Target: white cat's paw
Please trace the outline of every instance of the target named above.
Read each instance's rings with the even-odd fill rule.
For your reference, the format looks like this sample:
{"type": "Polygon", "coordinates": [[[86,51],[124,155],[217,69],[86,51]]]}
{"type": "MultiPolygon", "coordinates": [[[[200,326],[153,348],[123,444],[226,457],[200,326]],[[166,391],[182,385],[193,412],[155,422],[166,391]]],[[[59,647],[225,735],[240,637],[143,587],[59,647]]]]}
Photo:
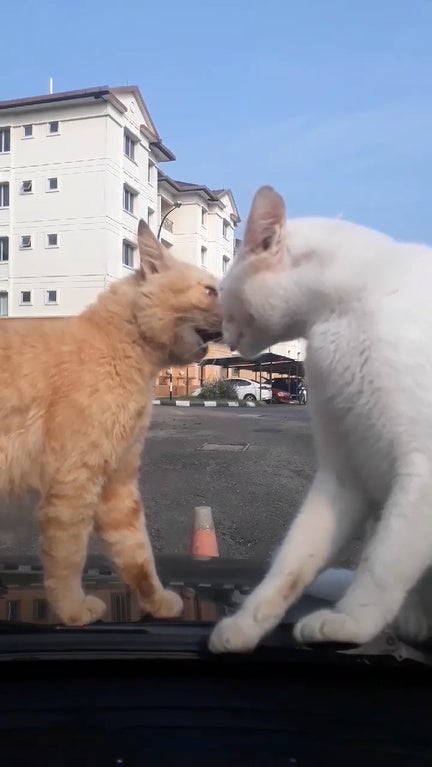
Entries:
{"type": "Polygon", "coordinates": [[[364,621],[361,622],[344,613],[328,609],[322,609],[311,614],[300,620],[294,627],[294,636],[297,641],[303,643],[326,642],[342,642],[347,643],[362,644],[372,639],[378,632],[364,621]]]}
{"type": "Polygon", "coordinates": [[[253,651],[261,637],[256,625],[251,621],[238,614],[233,616],[222,619],[215,627],[210,635],[209,644],[209,648],[213,653],[234,652],[244,653],[253,651]]]}
{"type": "Polygon", "coordinates": [[[394,630],[397,635],[402,641],[411,642],[421,642],[429,639],[432,635],[432,627],[420,606],[412,601],[403,606],[393,625],[394,630]]]}

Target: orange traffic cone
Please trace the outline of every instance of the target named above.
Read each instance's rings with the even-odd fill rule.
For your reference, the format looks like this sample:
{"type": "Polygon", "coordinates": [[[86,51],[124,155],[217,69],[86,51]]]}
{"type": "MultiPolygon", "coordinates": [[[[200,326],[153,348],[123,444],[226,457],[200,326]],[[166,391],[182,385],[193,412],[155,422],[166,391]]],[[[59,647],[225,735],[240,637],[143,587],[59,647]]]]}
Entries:
{"type": "Polygon", "coordinates": [[[204,558],[218,557],[219,553],[216,534],[211,507],[207,506],[199,506],[194,508],[194,522],[193,527],[191,552],[193,557],[204,558]]]}

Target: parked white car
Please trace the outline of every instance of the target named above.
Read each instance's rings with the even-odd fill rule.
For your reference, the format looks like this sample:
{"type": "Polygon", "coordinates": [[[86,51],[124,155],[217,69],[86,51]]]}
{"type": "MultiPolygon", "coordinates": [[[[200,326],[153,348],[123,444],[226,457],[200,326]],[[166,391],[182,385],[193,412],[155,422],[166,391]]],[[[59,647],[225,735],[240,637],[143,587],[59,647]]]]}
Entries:
{"type": "Polygon", "coordinates": [[[252,401],[256,401],[260,400],[267,401],[271,401],[272,397],[272,387],[270,384],[260,383],[252,379],[242,378],[230,379],[230,384],[236,389],[238,398],[239,400],[252,401]],[[260,395],[260,388],[261,390],[261,398],[260,395]]]}
{"type": "MultiPolygon", "coordinates": [[[[260,400],[260,387],[261,389],[261,401],[271,401],[272,397],[272,388],[270,384],[261,383],[261,385],[252,379],[244,378],[230,378],[229,382],[236,391],[239,400],[243,400],[252,402],[260,400]]],[[[198,396],[201,391],[201,387],[192,393],[194,397],[198,396]]]]}

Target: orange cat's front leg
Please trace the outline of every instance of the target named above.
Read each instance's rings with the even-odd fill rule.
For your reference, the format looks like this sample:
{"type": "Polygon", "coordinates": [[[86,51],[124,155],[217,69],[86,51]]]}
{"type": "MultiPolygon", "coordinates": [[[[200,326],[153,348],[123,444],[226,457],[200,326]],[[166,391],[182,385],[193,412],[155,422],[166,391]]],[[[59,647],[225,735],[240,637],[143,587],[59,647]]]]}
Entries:
{"type": "Polygon", "coordinates": [[[57,487],[42,502],[40,512],[41,545],[44,570],[44,583],[48,602],[65,625],[85,625],[96,621],[101,618],[106,609],[105,603],[96,597],[85,595],[82,588],[82,572],[85,562],[89,535],[93,525],[94,505],[79,503],[79,499],[86,495],[81,488],[69,488],[57,487]]]}
{"type": "Polygon", "coordinates": [[[113,479],[106,487],[96,513],[96,529],[108,547],[110,555],[124,581],[136,592],[139,603],[144,613],[149,613],[153,616],[166,618],[179,616],[183,608],[182,600],[175,592],[164,589],[157,575],[152,549],[145,524],[143,505],[135,480],[127,481],[113,479]]]}

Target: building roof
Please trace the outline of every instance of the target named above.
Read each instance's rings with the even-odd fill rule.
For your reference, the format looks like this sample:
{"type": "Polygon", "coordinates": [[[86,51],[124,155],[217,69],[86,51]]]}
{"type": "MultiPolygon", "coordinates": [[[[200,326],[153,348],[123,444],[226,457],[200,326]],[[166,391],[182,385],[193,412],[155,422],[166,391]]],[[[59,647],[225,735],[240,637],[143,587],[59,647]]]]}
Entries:
{"type": "MultiPolygon", "coordinates": [[[[115,108],[124,113],[128,110],[121,99],[124,94],[133,93],[147,124],[140,125],[140,130],[148,139],[151,147],[159,160],[176,160],[175,156],[171,151],[162,141],[139,89],[136,85],[112,87],[106,85],[96,87],[55,93],[3,101],[0,101],[0,111],[28,108],[34,106],[43,106],[67,101],[90,100],[98,100],[103,99],[112,103],[115,108]]],[[[220,202],[223,196],[228,195],[233,212],[230,218],[236,223],[240,223],[240,217],[231,189],[211,189],[205,185],[174,180],[159,170],[159,180],[167,182],[177,193],[194,192],[202,192],[210,202],[220,202]]]]}
{"type": "Polygon", "coordinates": [[[220,202],[222,197],[226,195],[229,197],[233,212],[231,218],[236,223],[240,223],[240,218],[231,189],[221,189],[213,190],[205,185],[181,181],[173,179],[166,174],[159,170],[158,171],[160,181],[164,181],[173,189],[178,193],[195,192],[201,192],[211,202],[220,202]]]}
{"type": "Polygon", "coordinates": [[[110,102],[120,111],[124,113],[128,110],[121,100],[123,94],[132,93],[136,100],[148,124],[140,126],[141,132],[146,135],[149,140],[150,145],[166,159],[174,160],[175,156],[163,143],[137,85],[117,87],[101,86],[91,88],[40,95],[4,101],[0,101],[0,110],[10,110],[48,105],[68,101],[105,99],[110,102]]]}
{"type": "MultiPolygon", "coordinates": [[[[110,86],[100,86],[98,87],[54,93],[15,99],[11,100],[0,101],[0,110],[9,110],[24,107],[35,106],[55,103],[63,101],[70,101],[82,99],[95,99],[102,98],[111,94],[110,86]]],[[[123,106],[123,111],[127,111],[118,99],[118,106],[123,106]]]]}

